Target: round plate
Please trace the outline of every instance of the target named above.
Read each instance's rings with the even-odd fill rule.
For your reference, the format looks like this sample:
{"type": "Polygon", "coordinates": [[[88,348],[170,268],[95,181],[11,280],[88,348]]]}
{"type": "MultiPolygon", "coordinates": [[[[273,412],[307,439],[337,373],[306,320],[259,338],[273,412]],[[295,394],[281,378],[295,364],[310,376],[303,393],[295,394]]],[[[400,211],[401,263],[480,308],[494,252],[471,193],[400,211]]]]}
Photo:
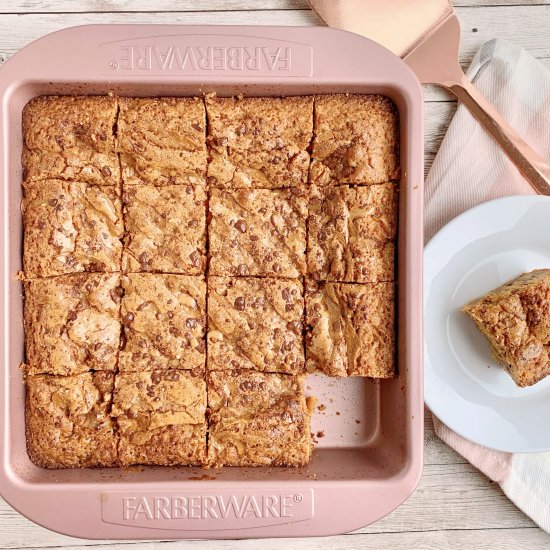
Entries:
{"type": "Polygon", "coordinates": [[[434,414],[451,429],[467,439],[490,448],[510,452],[550,451],[550,430],[547,425],[550,414],[550,377],[528,388],[518,388],[510,376],[492,358],[488,342],[468,316],[459,310],[463,305],[523,273],[538,268],[550,268],[550,197],[534,196],[514,196],[487,202],[462,214],[443,228],[425,247],[424,258],[425,372],[425,401],[434,414]]]}

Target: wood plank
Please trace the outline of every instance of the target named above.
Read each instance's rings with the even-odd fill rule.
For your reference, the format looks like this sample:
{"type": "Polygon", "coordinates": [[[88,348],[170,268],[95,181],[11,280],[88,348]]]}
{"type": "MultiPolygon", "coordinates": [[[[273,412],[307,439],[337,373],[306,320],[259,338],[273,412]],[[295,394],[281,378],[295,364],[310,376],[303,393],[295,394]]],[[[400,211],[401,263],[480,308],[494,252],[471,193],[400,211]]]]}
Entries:
{"type": "MultiPolygon", "coordinates": [[[[118,12],[132,12],[167,11],[171,12],[186,11],[196,11],[200,4],[200,11],[216,11],[268,9],[274,10],[287,9],[310,9],[306,0],[210,0],[206,2],[197,2],[197,0],[157,0],[153,3],[149,0],[80,0],[76,2],[72,0],[3,0],[0,9],[0,13],[49,13],[118,12]]],[[[458,7],[469,6],[503,6],[526,5],[549,4],[550,0],[453,0],[453,5],[458,7]]]]}

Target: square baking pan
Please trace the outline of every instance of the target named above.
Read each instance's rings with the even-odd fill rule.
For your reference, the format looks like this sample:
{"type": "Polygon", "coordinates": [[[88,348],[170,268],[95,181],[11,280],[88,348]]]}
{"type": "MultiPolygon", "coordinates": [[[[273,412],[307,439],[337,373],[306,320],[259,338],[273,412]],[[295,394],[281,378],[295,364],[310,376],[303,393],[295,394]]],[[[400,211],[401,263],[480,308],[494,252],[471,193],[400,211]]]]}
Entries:
{"type": "Polygon", "coordinates": [[[343,533],[365,526],[392,511],[410,495],[420,478],[423,456],[422,318],[423,99],[420,84],[405,63],[379,45],[357,35],[327,28],[211,26],[96,25],[66,29],[39,39],[15,54],[0,71],[1,236],[2,250],[0,289],[2,363],[0,373],[0,493],[12,506],[33,521],[58,532],[83,538],[138,539],[218,538],[307,536],[343,533]],[[219,469],[142,467],[127,469],[46,470],[35,466],[27,456],[24,425],[24,385],[19,366],[24,361],[24,338],[22,322],[22,288],[16,274],[22,269],[21,164],[23,106],[33,97],[46,94],[108,94],[135,96],[191,96],[210,92],[220,95],[271,96],[334,93],[389,95],[399,109],[401,144],[401,171],[398,237],[398,376],[394,379],[377,381],[361,378],[340,379],[311,374],[306,380],[307,394],[315,394],[321,407],[313,415],[312,432],[320,435],[310,465],[300,468],[229,468],[219,469]]]}

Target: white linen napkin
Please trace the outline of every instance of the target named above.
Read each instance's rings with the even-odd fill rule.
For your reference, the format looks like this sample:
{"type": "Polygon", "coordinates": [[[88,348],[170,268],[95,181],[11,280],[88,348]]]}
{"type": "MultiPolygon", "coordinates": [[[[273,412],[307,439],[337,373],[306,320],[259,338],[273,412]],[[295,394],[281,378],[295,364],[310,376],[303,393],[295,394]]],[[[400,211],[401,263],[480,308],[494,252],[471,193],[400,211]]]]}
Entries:
{"type": "MultiPolygon", "coordinates": [[[[463,105],[459,105],[426,180],[426,197],[425,235],[427,241],[445,224],[462,212],[482,202],[509,195],[533,194],[532,189],[505,154],[463,105]]],[[[550,71],[524,50],[503,40],[495,39],[484,44],[473,60],[467,74],[477,88],[528,143],[545,159],[550,162],[550,71]]],[[[438,436],[489,477],[498,483],[506,495],[544,530],[550,533],[550,452],[521,454],[504,453],[485,448],[462,438],[434,417],[435,430],[438,436]]]]}

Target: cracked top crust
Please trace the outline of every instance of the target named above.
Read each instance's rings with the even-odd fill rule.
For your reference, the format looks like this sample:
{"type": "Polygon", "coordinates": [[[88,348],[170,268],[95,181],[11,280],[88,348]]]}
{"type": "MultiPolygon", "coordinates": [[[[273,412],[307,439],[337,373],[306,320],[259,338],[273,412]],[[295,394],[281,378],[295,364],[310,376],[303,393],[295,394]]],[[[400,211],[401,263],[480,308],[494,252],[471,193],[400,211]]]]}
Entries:
{"type": "Polygon", "coordinates": [[[115,371],[116,363],[120,340],[121,326],[119,320],[119,306],[121,298],[120,276],[116,274],[75,274],[46,279],[38,279],[24,282],[25,299],[24,316],[27,374],[43,373],[68,376],[92,370],[115,371]]]}
{"type": "Polygon", "coordinates": [[[119,98],[120,107],[117,137],[117,150],[120,154],[123,180],[126,185],[138,184],[167,185],[171,184],[200,185],[205,184],[207,159],[205,130],[206,120],[204,104],[201,98],[119,98]]]}
{"type": "Polygon", "coordinates": [[[541,269],[525,273],[508,283],[465,305],[463,309],[475,322],[478,328],[488,338],[495,359],[503,364],[518,386],[523,387],[533,385],[550,374],[550,269],[541,269]]]}
{"type": "Polygon", "coordinates": [[[303,391],[303,376],[293,376],[245,371],[240,372],[231,371],[227,372],[209,372],[208,377],[208,405],[210,413],[209,444],[209,461],[212,466],[218,467],[223,465],[238,466],[300,466],[308,463],[311,452],[310,429],[311,403],[306,401],[303,391]]]}
{"type": "Polygon", "coordinates": [[[204,369],[206,353],[205,344],[205,302],[206,286],[204,278],[179,275],[143,274],[124,275],[121,282],[124,289],[121,312],[124,328],[121,351],[119,357],[119,368],[120,372],[147,371],[158,369],[204,369]]]}
{"type": "Polygon", "coordinates": [[[117,376],[112,415],[116,418],[120,434],[119,459],[122,465],[139,464],[150,464],[167,465],[204,463],[206,458],[206,384],[203,378],[185,372],[174,370],[163,370],[134,373],[124,373],[117,376]]]}
{"type": "Polygon", "coordinates": [[[395,251],[394,240],[396,235],[397,215],[397,187],[391,183],[362,187],[327,187],[312,186],[310,193],[308,228],[308,271],[315,279],[349,282],[377,282],[394,280],[394,261],[395,251]]]}
{"type": "Polygon", "coordinates": [[[30,458],[37,466],[54,469],[61,468],[106,467],[114,466],[117,459],[117,439],[112,421],[109,415],[112,398],[114,374],[105,372],[95,372],[66,377],[40,375],[27,377],[26,418],[27,447],[30,458]]]}
{"type": "Polygon", "coordinates": [[[112,272],[120,270],[123,229],[121,203],[118,188],[93,186],[82,182],[69,182],[58,180],[38,181],[24,184],[24,197],[22,204],[24,227],[24,272],[27,277],[42,277],[87,271],[101,271],[112,272]]]}
{"type": "Polygon", "coordinates": [[[314,133],[312,152],[312,162],[310,172],[310,182],[320,185],[359,184],[380,183],[399,179],[399,126],[397,109],[389,98],[377,95],[327,95],[315,97],[314,133]]]}
{"type": "Polygon", "coordinates": [[[395,373],[394,283],[364,284],[316,283],[312,281],[307,284],[306,293],[306,365],[310,372],[318,370],[330,376],[363,376],[377,378],[392,378],[395,373]]]}
{"type": "Polygon", "coordinates": [[[210,277],[208,283],[208,370],[253,370],[294,374],[304,371],[304,357],[302,340],[304,304],[302,282],[297,280],[280,280],[265,278],[232,278],[210,277]]]}
{"type": "Polygon", "coordinates": [[[267,190],[262,189],[227,191],[212,189],[210,201],[210,275],[266,276],[295,278],[305,274],[306,268],[305,256],[306,244],[307,190],[291,189],[267,190]]]}
{"type": "Polygon", "coordinates": [[[115,150],[113,128],[116,122],[117,108],[117,99],[106,96],[42,96],[33,99],[25,107],[23,113],[23,134],[24,140],[23,165],[27,180],[56,179],[75,180],[100,185],[117,185],[120,181],[119,163],[115,150]]]}
{"type": "Polygon", "coordinates": [[[123,270],[131,272],[153,272],[180,273],[188,275],[197,275],[205,273],[206,259],[206,193],[204,187],[175,185],[159,187],[148,185],[127,186],[123,195],[123,206],[125,229],[123,260],[123,270]]]}
{"type": "Polygon", "coordinates": [[[307,149],[311,141],[313,117],[313,97],[263,98],[217,98],[208,96],[206,100],[209,128],[209,148],[210,162],[208,168],[208,182],[212,185],[221,188],[276,188],[306,185],[310,159],[307,149]]]}

